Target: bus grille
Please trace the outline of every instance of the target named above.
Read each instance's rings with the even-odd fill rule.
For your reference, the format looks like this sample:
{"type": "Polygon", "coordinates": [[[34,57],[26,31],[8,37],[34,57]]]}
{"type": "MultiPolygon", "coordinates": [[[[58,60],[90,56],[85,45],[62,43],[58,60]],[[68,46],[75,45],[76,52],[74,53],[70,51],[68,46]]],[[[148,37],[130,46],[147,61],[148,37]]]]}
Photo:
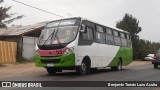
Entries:
{"type": "Polygon", "coordinates": [[[60,63],[60,59],[42,59],[41,62],[44,63],[60,63]]]}

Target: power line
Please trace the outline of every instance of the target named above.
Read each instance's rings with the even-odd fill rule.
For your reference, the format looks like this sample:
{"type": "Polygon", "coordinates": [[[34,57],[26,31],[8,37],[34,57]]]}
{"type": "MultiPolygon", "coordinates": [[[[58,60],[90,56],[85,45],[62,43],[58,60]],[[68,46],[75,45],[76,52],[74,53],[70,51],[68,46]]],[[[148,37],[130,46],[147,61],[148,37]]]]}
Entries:
{"type": "Polygon", "coordinates": [[[64,18],[63,16],[50,12],[36,7],[23,3],[15,0],[11,0],[13,1],[24,5],[38,10],[51,14],[56,16],[64,18]]]}

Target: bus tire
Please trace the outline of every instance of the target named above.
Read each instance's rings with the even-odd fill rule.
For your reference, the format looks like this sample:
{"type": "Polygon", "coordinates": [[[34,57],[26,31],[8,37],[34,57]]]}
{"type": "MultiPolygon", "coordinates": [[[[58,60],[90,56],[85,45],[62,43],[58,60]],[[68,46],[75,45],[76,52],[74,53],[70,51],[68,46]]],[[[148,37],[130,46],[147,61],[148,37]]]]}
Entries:
{"type": "Polygon", "coordinates": [[[53,68],[49,67],[46,68],[47,72],[51,75],[54,75],[56,72],[57,71],[53,68]]]}
{"type": "Polygon", "coordinates": [[[76,68],[76,70],[79,74],[83,75],[87,74],[88,66],[86,62],[87,61],[82,61],[81,65],[76,68]]]}
{"type": "Polygon", "coordinates": [[[111,70],[115,71],[119,71],[122,70],[122,60],[120,60],[119,59],[118,64],[119,65],[111,67],[111,70]]]}
{"type": "Polygon", "coordinates": [[[119,60],[118,64],[117,68],[118,66],[117,70],[119,71],[122,70],[122,60],[119,60]]]}

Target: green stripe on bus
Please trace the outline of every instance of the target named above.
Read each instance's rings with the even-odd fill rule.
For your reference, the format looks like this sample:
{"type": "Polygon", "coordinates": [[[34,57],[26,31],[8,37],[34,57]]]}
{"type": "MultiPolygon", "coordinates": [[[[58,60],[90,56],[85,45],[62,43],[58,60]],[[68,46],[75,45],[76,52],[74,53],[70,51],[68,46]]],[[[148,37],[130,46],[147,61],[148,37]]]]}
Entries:
{"type": "Polygon", "coordinates": [[[124,47],[120,47],[116,55],[108,66],[108,67],[117,66],[118,64],[119,59],[121,56],[122,60],[123,65],[125,65],[125,66],[131,63],[133,58],[132,57],[132,48],[124,47]]]}
{"type": "Polygon", "coordinates": [[[34,57],[36,66],[39,67],[47,67],[47,64],[46,63],[42,63],[41,60],[60,60],[59,63],[49,63],[54,65],[52,66],[55,67],[71,67],[75,66],[75,55],[72,51],[71,53],[64,55],[56,57],[42,57],[38,55],[37,55],[34,57]]]}

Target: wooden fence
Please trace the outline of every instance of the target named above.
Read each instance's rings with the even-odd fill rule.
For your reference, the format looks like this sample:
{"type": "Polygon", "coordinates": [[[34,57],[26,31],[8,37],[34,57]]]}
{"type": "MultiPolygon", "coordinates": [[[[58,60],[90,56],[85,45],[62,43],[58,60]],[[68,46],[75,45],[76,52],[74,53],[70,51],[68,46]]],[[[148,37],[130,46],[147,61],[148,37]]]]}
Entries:
{"type": "Polygon", "coordinates": [[[17,42],[1,41],[0,42],[0,63],[7,63],[16,62],[17,50],[17,42]]]}

